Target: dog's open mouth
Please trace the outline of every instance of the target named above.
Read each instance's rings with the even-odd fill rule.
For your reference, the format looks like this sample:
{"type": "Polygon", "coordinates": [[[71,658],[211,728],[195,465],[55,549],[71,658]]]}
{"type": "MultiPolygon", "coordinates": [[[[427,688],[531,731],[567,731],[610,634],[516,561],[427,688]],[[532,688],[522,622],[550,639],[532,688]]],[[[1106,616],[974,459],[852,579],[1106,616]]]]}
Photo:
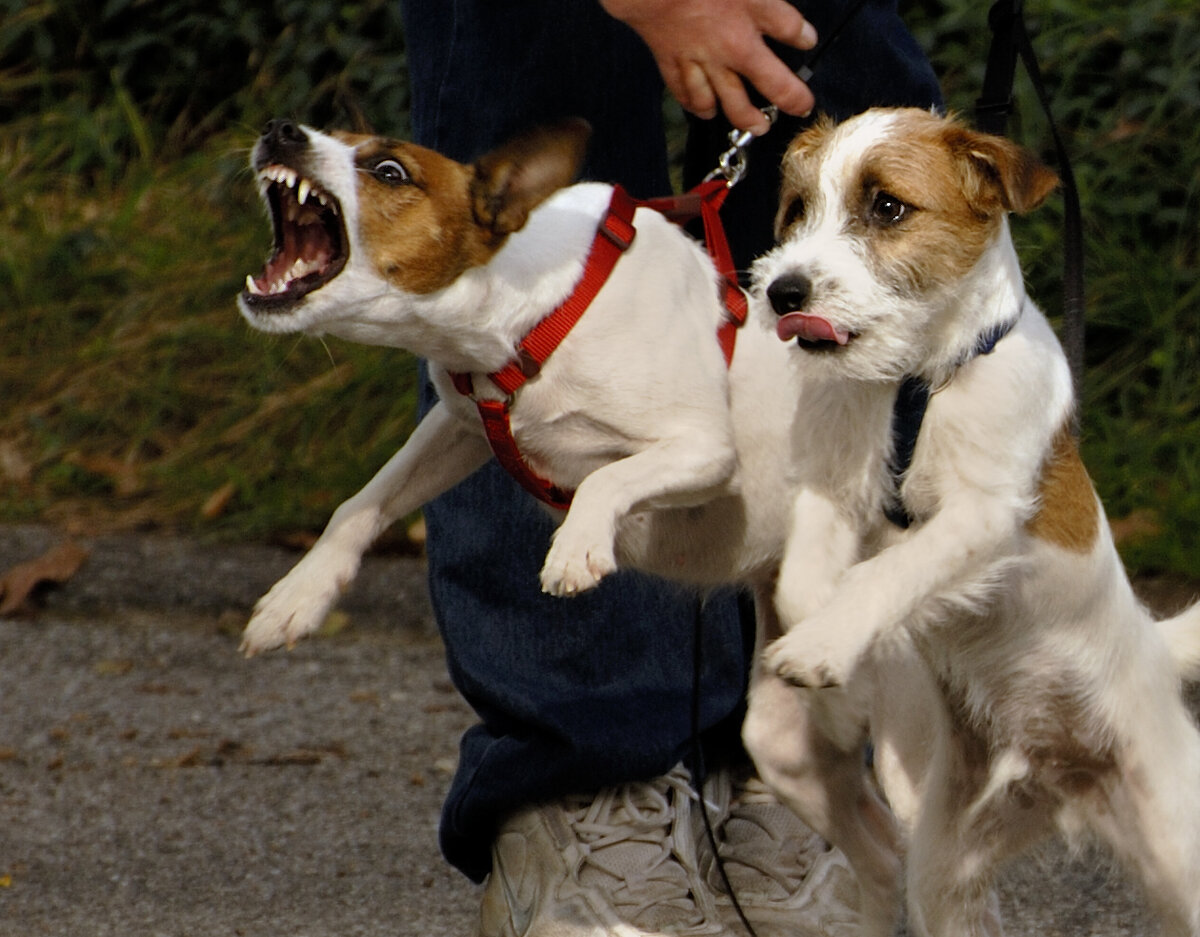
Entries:
{"type": "Polygon", "coordinates": [[[325,285],[342,271],[347,261],[347,239],[341,209],[337,199],[294,170],[281,164],[270,164],[259,172],[260,187],[272,218],[274,233],[274,249],[260,274],[247,276],[243,298],[246,303],[266,309],[293,304],[307,294],[325,285]]]}
{"type": "Polygon", "coordinates": [[[856,337],[856,334],[837,326],[828,319],[811,313],[793,312],[780,317],[777,322],[777,336],[782,341],[789,341],[794,338],[801,347],[814,351],[831,351],[847,345],[856,337]]]}

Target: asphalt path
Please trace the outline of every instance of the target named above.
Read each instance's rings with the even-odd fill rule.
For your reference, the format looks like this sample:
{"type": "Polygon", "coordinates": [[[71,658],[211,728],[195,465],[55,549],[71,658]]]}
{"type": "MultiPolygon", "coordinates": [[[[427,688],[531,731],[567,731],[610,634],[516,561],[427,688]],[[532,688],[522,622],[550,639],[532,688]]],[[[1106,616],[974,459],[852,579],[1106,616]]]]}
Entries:
{"type": "MultiPolygon", "coordinates": [[[[247,662],[236,653],[238,634],[253,601],[298,558],[294,552],[262,546],[219,546],[153,536],[115,535],[85,540],[91,556],[71,580],[39,596],[34,613],[0,622],[0,937],[234,937],[466,937],[472,933],[480,891],[443,862],[435,845],[438,810],[455,765],[458,737],[474,718],[446,678],[444,656],[432,622],[420,558],[370,557],[358,582],[344,599],[337,632],[247,662]]],[[[1136,895],[1102,857],[1088,851],[1073,857],[1055,846],[1016,865],[1006,877],[1003,901],[1009,935],[1113,937],[1154,933],[1136,895]]],[[[0,527],[0,571],[38,555],[63,538],[45,527],[0,527]]]]}

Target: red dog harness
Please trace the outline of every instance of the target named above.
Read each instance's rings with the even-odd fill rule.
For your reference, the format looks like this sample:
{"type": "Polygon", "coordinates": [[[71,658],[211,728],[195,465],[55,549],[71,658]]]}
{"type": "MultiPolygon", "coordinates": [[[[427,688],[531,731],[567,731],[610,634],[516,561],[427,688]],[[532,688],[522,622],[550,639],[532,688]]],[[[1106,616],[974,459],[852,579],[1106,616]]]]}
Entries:
{"type": "MultiPolygon", "coordinates": [[[[539,374],[541,367],[582,316],[636,236],[633,217],[638,206],[652,208],[679,224],[698,215],[703,219],[706,246],[720,275],[727,316],[716,334],[728,367],[732,360],[737,330],[746,320],[748,308],[747,298],[737,284],[731,253],[717,213],[730,188],[723,179],[705,182],[686,194],[637,202],[619,186],[614,186],[611,200],[591,245],[583,276],[569,297],[543,319],[518,343],[517,356],[501,369],[488,375],[488,379],[506,394],[504,400],[476,399],[487,439],[499,463],[522,487],[551,507],[566,510],[573,495],[534,473],[521,455],[512,432],[509,410],[516,391],[529,379],[539,374]]],[[[475,394],[470,373],[451,372],[450,376],[457,391],[469,397],[475,394]]]]}

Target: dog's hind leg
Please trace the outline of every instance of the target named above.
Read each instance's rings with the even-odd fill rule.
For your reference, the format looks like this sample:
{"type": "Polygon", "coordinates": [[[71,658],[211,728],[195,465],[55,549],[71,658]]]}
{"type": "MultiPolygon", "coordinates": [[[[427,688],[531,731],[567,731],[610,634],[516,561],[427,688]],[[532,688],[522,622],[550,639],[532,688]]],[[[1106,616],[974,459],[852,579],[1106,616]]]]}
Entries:
{"type": "Polygon", "coordinates": [[[1196,808],[1200,789],[1200,738],[1171,681],[1167,680],[1149,695],[1158,695],[1157,705],[1145,707],[1148,718],[1138,720],[1138,730],[1122,744],[1114,780],[1101,776],[1094,787],[1076,802],[1085,819],[1111,846],[1132,874],[1140,879],[1150,903],[1163,920],[1163,933],[1169,937],[1200,937],[1200,811],[1196,808]]]}
{"type": "Polygon", "coordinates": [[[860,933],[869,937],[891,937],[899,912],[900,865],[897,833],[893,816],[867,781],[862,747],[847,751],[838,748],[817,729],[803,692],[762,671],[760,666],[751,690],[749,711],[743,729],[744,740],[762,779],[788,807],[819,834],[844,852],[858,879],[861,894],[860,933]]]}
{"type": "Polygon", "coordinates": [[[907,848],[906,891],[909,931],[916,937],[1001,937],[1003,931],[993,886],[993,875],[1000,860],[1015,848],[1003,823],[993,811],[984,817],[965,802],[978,791],[957,764],[957,754],[939,753],[931,762],[925,780],[925,787],[907,848]]]}
{"type": "Polygon", "coordinates": [[[1016,751],[992,751],[985,738],[969,731],[953,731],[948,712],[939,705],[920,715],[941,724],[933,736],[936,740],[925,773],[921,800],[911,831],[907,852],[906,893],[910,930],[914,937],[1000,937],[1003,933],[995,889],[995,876],[1004,861],[1054,832],[1053,815],[1058,801],[1037,783],[1029,760],[1016,751]]]}

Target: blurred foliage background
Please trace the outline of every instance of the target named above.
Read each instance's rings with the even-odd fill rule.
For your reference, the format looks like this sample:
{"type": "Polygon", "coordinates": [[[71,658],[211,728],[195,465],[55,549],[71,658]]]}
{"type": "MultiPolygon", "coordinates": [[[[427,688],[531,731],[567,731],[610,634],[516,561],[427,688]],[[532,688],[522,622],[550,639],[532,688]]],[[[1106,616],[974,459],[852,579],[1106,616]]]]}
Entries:
{"type": "MultiPolygon", "coordinates": [[[[321,126],[366,127],[401,136],[407,131],[405,49],[398,1],[249,3],[185,0],[0,0],[0,438],[0,521],[39,520],[85,528],[162,527],[218,538],[275,538],[318,531],[335,505],[363,484],[403,441],[412,426],[416,370],[403,352],[253,333],[236,314],[233,297],[267,251],[269,237],[245,163],[257,130],[268,117],[284,113],[321,126]]],[[[1083,419],[1085,456],[1133,569],[1200,576],[1200,290],[1200,12],[1194,0],[1155,0],[1127,6],[1094,0],[1026,0],[1029,23],[1080,184],[1085,217],[1089,331],[1083,419]]],[[[986,4],[968,0],[913,0],[901,9],[934,60],[952,108],[969,115],[981,82],[987,46],[986,4]]],[[[1061,295],[1061,200],[1014,225],[1033,295],[1052,313],[1061,295]]],[[[1054,160],[1045,123],[1022,76],[1011,135],[1054,160]]]]}

